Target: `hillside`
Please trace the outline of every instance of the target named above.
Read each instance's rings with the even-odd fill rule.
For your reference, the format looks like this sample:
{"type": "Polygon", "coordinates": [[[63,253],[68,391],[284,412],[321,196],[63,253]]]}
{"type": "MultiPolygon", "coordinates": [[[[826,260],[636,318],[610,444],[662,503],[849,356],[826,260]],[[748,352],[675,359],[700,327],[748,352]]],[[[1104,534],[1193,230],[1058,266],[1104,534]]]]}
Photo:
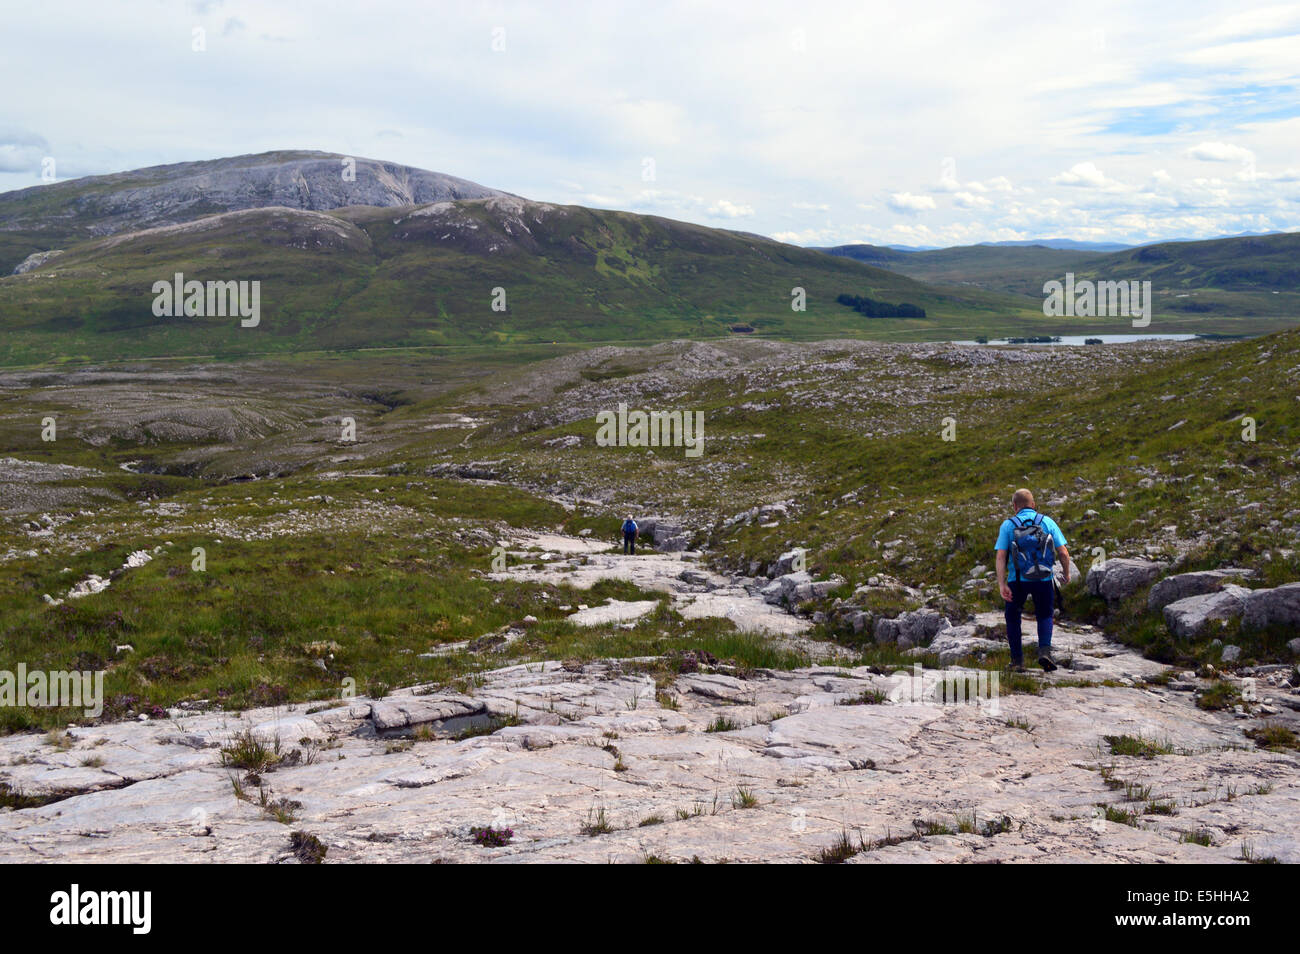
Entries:
{"type": "Polygon", "coordinates": [[[1045,246],[1005,246],[979,245],[911,252],[900,252],[893,249],[863,244],[854,244],[823,249],[829,254],[889,269],[922,281],[976,286],[1041,300],[1043,283],[1052,277],[1059,278],[1065,271],[1102,257],[1104,253],[1049,248],[1045,246]]]}
{"type": "Polygon", "coordinates": [[[85,241],[19,275],[0,279],[0,319],[5,331],[0,363],[180,355],[237,354],[355,348],[625,341],[756,333],[792,337],[883,335],[955,337],[972,327],[1002,326],[1021,309],[1009,295],[926,286],[904,276],[763,238],[650,216],[530,202],[509,195],[390,208],[356,206],[327,213],[279,207],[241,211],[85,241]],[[259,280],[263,319],[255,329],[224,318],[157,318],[152,312],[152,284],[178,273],[195,280],[259,280]],[[867,319],[834,301],[846,293],[923,307],[926,319],[867,319]],[[805,289],[806,311],[792,310],[792,289],[805,289]],[[496,287],[504,290],[504,310],[492,309],[496,287]]]}

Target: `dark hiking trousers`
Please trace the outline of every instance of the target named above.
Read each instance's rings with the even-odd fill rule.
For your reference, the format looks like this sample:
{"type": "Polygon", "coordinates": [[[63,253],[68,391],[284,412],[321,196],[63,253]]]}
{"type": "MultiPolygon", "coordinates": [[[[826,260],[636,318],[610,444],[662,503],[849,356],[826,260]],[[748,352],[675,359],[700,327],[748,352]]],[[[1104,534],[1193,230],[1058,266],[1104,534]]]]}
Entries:
{"type": "Polygon", "coordinates": [[[1050,651],[1053,628],[1053,581],[1048,579],[1041,581],[1023,581],[1013,580],[1008,582],[1014,599],[1005,602],[1005,615],[1007,634],[1013,664],[1023,664],[1023,658],[1021,618],[1026,599],[1032,597],[1037,625],[1039,653],[1050,651]]]}
{"type": "Polygon", "coordinates": [[[624,532],[623,537],[623,554],[635,554],[636,536],[635,532],[624,532]]]}

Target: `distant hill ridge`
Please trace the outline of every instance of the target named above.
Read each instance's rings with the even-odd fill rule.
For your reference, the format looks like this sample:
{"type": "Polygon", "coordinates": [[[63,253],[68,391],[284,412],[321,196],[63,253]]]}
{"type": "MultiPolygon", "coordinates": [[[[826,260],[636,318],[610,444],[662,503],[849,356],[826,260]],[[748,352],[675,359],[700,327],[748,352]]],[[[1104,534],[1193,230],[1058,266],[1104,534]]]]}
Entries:
{"type": "Polygon", "coordinates": [[[1043,283],[1072,272],[1082,279],[1151,281],[1169,311],[1250,317],[1300,316],[1300,232],[1277,232],[1202,240],[1154,243],[1110,252],[1079,248],[1054,248],[1041,244],[1000,243],[907,252],[863,243],[825,248],[827,254],[894,271],[922,281],[974,286],[988,291],[1016,294],[1041,301],[1043,283]]]}
{"type": "Polygon", "coordinates": [[[356,158],[354,180],[339,153],[284,151],[98,176],[0,195],[0,365],[205,355],[227,356],[386,347],[487,348],[716,338],[742,333],[798,339],[871,336],[893,341],[1114,331],[1114,319],[1085,324],[1043,316],[1042,284],[1072,269],[1084,278],[1098,262],[1108,263],[1105,278],[1152,278],[1161,331],[1251,333],[1291,324],[1300,313],[1297,234],[1146,247],[1114,253],[1027,247],[982,246],[913,253],[857,245],[851,255],[829,254],[746,233],[633,213],[535,202],[459,178],[393,163],[356,158]],[[216,315],[179,318],[153,312],[152,286],[181,272],[187,280],[259,282],[262,319],[249,329],[216,315]],[[888,314],[868,318],[839,300],[889,304],[888,314]],[[1231,288],[1225,295],[1203,295],[1204,288],[1231,288]]]}

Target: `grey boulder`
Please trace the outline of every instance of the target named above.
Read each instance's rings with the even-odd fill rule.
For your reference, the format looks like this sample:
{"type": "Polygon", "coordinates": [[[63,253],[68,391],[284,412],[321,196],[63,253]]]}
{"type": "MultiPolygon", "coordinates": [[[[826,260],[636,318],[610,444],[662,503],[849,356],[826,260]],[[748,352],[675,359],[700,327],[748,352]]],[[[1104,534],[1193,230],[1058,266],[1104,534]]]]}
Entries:
{"type": "Polygon", "coordinates": [[[1293,582],[1275,588],[1255,590],[1247,597],[1243,615],[1243,626],[1250,629],[1256,629],[1275,624],[1293,626],[1300,626],[1300,582],[1293,582]]]}
{"type": "Polygon", "coordinates": [[[875,624],[873,636],[877,643],[896,643],[904,648],[926,644],[939,633],[950,628],[949,620],[932,609],[924,608],[919,610],[903,613],[892,619],[878,619],[875,624]]]}
{"type": "Polygon", "coordinates": [[[1111,558],[1089,570],[1086,581],[1089,592],[1110,602],[1118,602],[1133,594],[1156,579],[1166,567],[1166,563],[1143,559],[1111,558]]]}
{"type": "Polygon", "coordinates": [[[1190,597],[1220,591],[1226,583],[1252,575],[1253,571],[1246,569],[1225,569],[1220,569],[1185,573],[1169,576],[1154,584],[1148,594],[1148,610],[1155,612],[1172,603],[1190,597]]]}
{"type": "Polygon", "coordinates": [[[798,561],[802,550],[794,549],[781,554],[774,565],[773,576],[781,576],[795,571],[795,563],[798,561]]]}
{"type": "Polygon", "coordinates": [[[1166,624],[1172,633],[1179,638],[1192,638],[1202,635],[1212,622],[1222,623],[1242,615],[1247,598],[1253,592],[1246,588],[1232,584],[1225,584],[1220,591],[1186,597],[1168,604],[1162,609],[1166,624]]]}
{"type": "Polygon", "coordinates": [[[685,533],[682,527],[658,517],[648,517],[637,523],[642,537],[648,537],[652,542],[656,550],[667,552],[678,552],[686,550],[689,545],[689,534],[685,533]]]}
{"type": "MultiPolygon", "coordinates": [[[[938,654],[940,666],[950,665],[967,656],[981,656],[1004,649],[1006,645],[1005,641],[983,638],[976,635],[976,628],[972,625],[961,625],[944,629],[934,637],[925,651],[938,654]]],[[[922,652],[919,648],[912,651],[916,653],[922,652]]]]}
{"type": "Polygon", "coordinates": [[[761,594],[765,602],[775,605],[787,602],[799,586],[812,583],[811,575],[806,571],[800,571],[779,576],[761,590],[761,594]]]}
{"type": "Polygon", "coordinates": [[[760,591],[764,600],[770,604],[786,604],[791,605],[815,599],[822,599],[832,590],[845,582],[842,577],[834,576],[826,580],[814,581],[806,570],[779,576],[760,591]]]}

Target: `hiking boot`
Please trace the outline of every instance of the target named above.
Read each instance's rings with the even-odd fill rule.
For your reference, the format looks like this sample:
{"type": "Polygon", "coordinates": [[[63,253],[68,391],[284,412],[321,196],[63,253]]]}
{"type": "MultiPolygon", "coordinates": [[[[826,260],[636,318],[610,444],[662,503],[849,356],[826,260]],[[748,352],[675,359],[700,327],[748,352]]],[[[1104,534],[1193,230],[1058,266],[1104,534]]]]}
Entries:
{"type": "Polygon", "coordinates": [[[1023,673],[1026,671],[1022,661],[1016,661],[1012,660],[1006,667],[1008,671],[1015,673],[1023,673]]]}
{"type": "Polygon", "coordinates": [[[1039,664],[1045,672],[1054,672],[1058,667],[1051,657],[1050,649],[1048,650],[1040,650],[1038,661],[1039,664]]]}

